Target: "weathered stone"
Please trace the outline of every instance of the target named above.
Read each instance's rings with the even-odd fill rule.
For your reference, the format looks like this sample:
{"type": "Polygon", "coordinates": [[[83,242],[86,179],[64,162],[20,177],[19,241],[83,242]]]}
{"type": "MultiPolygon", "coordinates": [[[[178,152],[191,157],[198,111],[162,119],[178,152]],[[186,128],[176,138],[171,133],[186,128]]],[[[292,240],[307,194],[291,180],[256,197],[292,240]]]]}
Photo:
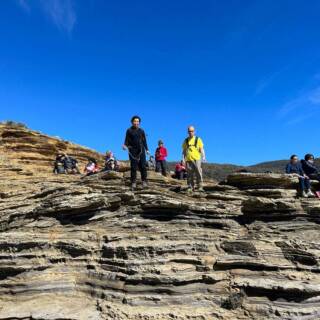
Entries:
{"type": "Polygon", "coordinates": [[[247,214],[252,213],[276,213],[281,212],[279,213],[296,212],[303,212],[303,210],[300,201],[290,201],[286,199],[274,199],[259,197],[253,198],[253,197],[243,202],[243,212],[247,214]]]}
{"type": "Polygon", "coordinates": [[[0,160],[0,319],[76,320],[81,319],[152,320],[173,319],[177,320],[250,319],[318,319],[320,315],[320,218],[320,201],[316,199],[301,199],[296,196],[296,178],[285,175],[261,174],[236,174],[227,181],[233,185],[217,185],[213,182],[205,182],[205,191],[189,197],[185,191],[185,183],[150,172],[149,189],[131,192],[129,188],[129,173],[102,173],[81,179],[79,175],[54,175],[50,173],[53,157],[57,149],[78,155],[82,162],[92,153],[87,149],[22,128],[0,127],[0,134],[4,143],[0,145],[3,156],[0,160]],[[43,160],[40,171],[36,171],[30,157],[43,160]]]}
{"type": "Polygon", "coordinates": [[[235,173],[227,176],[227,184],[237,187],[241,189],[258,189],[279,188],[294,188],[298,187],[298,178],[293,175],[282,174],[266,173],[235,173]]]}

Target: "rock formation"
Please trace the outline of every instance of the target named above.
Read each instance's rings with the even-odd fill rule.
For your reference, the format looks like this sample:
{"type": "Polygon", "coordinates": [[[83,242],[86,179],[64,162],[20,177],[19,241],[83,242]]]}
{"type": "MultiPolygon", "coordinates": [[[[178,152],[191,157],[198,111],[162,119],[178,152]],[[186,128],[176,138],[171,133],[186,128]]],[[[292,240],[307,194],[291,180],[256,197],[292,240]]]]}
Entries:
{"type": "Polygon", "coordinates": [[[319,225],[320,203],[318,199],[300,199],[296,197],[297,182],[295,177],[271,174],[254,174],[238,173],[229,177],[225,184],[206,183],[205,192],[187,196],[182,182],[151,173],[149,190],[129,191],[129,173],[103,173],[83,178],[77,175],[51,175],[51,166],[55,153],[63,149],[83,161],[94,152],[26,129],[0,126],[1,147],[0,162],[0,319],[49,320],[104,319],[131,320],[186,319],[198,320],[223,319],[320,319],[320,229],[319,225]],[[36,170],[33,159],[42,159],[40,172],[36,170]]]}

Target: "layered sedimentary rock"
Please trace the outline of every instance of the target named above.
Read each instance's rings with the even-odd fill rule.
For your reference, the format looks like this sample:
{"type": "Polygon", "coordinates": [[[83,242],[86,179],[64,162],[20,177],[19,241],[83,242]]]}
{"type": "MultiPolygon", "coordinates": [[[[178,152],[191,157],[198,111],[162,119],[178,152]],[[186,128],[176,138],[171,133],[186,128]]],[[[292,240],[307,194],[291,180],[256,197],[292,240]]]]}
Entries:
{"type": "Polygon", "coordinates": [[[142,319],[146,320],[173,319],[320,319],[320,229],[319,225],[320,203],[318,199],[298,199],[296,192],[296,178],[272,174],[251,175],[235,174],[224,184],[206,183],[205,192],[187,196],[183,183],[150,172],[150,189],[130,192],[128,173],[102,173],[89,177],[42,174],[32,171],[18,159],[21,152],[16,151],[18,169],[8,161],[0,162],[0,319],[60,319],[142,319]]]}
{"type": "Polygon", "coordinates": [[[0,123],[0,149],[2,161],[2,165],[10,166],[15,168],[17,173],[18,172],[24,171],[24,174],[41,173],[51,173],[54,160],[58,153],[65,153],[76,158],[79,162],[82,168],[90,157],[97,159],[103,165],[103,156],[99,153],[95,151],[61,139],[57,137],[51,137],[36,131],[30,130],[22,125],[14,124],[0,123]]]}

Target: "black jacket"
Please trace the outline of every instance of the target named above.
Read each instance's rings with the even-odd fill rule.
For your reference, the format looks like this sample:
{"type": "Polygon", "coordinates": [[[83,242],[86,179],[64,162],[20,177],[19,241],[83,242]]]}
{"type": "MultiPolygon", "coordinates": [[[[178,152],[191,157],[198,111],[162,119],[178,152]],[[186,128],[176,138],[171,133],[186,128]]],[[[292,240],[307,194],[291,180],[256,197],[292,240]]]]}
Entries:
{"type": "Polygon", "coordinates": [[[136,155],[143,152],[148,149],[146,138],[146,136],[144,130],[140,128],[137,129],[133,127],[132,127],[127,130],[124,144],[129,148],[130,153],[136,155]]]}
{"type": "Polygon", "coordinates": [[[302,168],[306,175],[319,174],[319,171],[317,167],[313,164],[312,164],[309,162],[305,160],[301,160],[301,162],[302,168]]]}

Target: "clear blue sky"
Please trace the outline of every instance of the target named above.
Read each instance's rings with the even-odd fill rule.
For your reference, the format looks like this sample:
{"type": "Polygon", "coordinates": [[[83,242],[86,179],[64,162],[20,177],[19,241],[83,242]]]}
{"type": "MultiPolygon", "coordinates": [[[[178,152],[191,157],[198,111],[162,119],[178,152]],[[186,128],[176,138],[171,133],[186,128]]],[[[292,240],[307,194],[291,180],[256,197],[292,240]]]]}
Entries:
{"type": "Polygon", "coordinates": [[[194,124],[205,143],[208,161],[243,164],[251,164],[267,160],[288,158],[293,152],[302,155],[309,151],[319,155],[320,84],[320,1],[277,0],[198,0],[127,1],[89,0],[11,0],[1,2],[0,20],[0,120],[22,121],[34,129],[82,144],[101,151],[112,149],[120,159],[127,156],[120,148],[131,116],[138,113],[144,119],[142,124],[148,135],[150,147],[153,151],[159,137],[166,142],[171,160],[180,158],[180,146],[186,134],[187,124],[194,124]]]}

